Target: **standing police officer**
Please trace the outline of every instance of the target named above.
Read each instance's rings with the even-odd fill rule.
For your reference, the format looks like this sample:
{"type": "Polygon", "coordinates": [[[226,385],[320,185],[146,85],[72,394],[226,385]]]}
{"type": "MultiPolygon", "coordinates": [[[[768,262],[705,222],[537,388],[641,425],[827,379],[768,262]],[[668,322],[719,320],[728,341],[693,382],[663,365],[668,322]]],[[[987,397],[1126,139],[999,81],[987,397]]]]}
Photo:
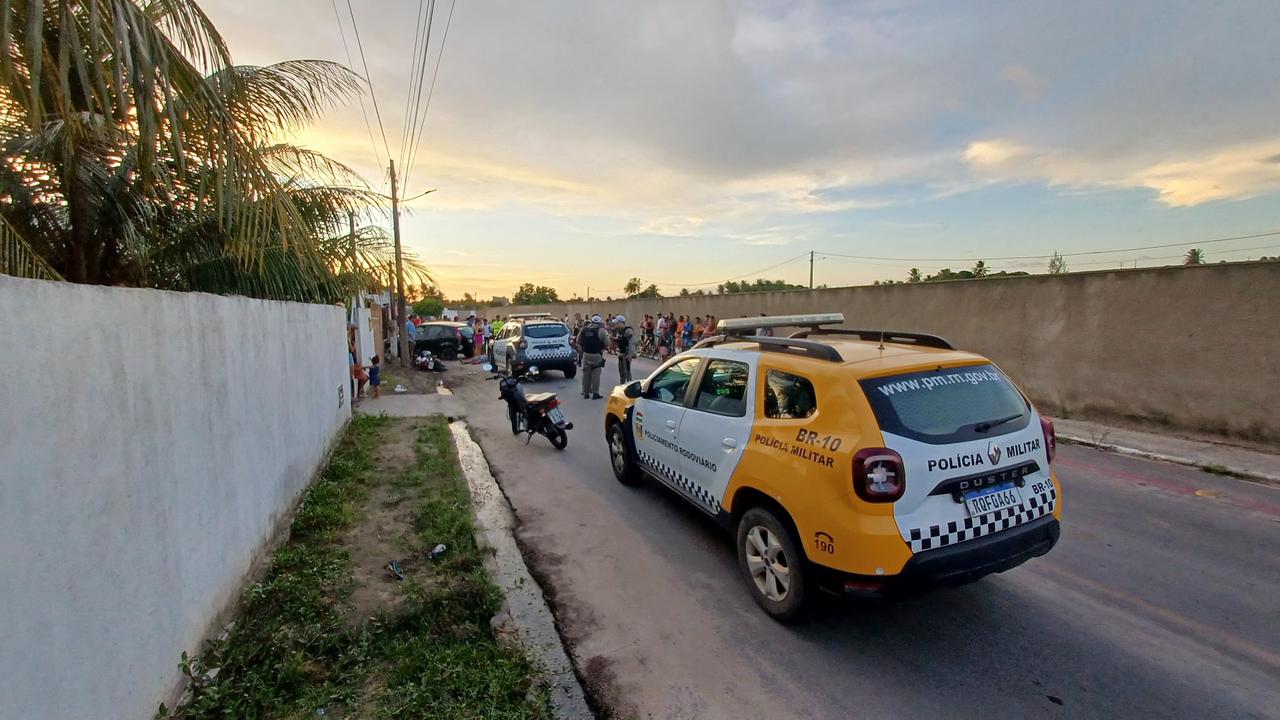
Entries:
{"type": "Polygon", "coordinates": [[[631,380],[631,361],[635,354],[634,330],[626,324],[626,318],[622,315],[618,315],[613,318],[614,323],[612,335],[613,341],[618,356],[619,384],[628,384],[631,380]]]}
{"type": "Polygon", "coordinates": [[[597,313],[582,327],[577,336],[577,343],[580,351],[583,371],[582,384],[582,398],[600,399],[599,388],[601,372],[605,364],[603,354],[609,339],[607,331],[602,326],[602,318],[597,313]]]}

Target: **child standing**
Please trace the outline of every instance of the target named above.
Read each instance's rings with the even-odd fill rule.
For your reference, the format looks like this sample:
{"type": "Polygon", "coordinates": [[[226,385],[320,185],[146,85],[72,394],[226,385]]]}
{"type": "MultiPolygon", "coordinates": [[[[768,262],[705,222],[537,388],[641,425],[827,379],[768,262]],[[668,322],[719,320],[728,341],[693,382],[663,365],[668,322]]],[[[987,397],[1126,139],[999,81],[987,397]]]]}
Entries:
{"type": "Polygon", "coordinates": [[[368,368],[368,373],[369,383],[372,388],[372,397],[377,399],[380,395],[380,357],[376,355],[371,358],[371,364],[368,368]]]}

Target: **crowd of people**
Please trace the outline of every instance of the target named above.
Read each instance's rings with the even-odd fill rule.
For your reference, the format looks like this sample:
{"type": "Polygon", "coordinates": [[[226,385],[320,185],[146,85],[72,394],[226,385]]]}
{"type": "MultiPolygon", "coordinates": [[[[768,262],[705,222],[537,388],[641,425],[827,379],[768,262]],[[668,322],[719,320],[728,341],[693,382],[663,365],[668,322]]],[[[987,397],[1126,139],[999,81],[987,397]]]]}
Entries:
{"type": "MultiPolygon", "coordinates": [[[[620,383],[631,382],[631,360],[637,356],[653,358],[662,361],[693,347],[702,340],[715,335],[718,320],[714,315],[688,316],[668,313],[647,314],[634,326],[624,315],[618,314],[584,316],[578,312],[571,321],[567,314],[561,320],[571,331],[571,343],[577,353],[577,362],[582,371],[582,397],[600,399],[599,388],[601,371],[606,364],[605,355],[616,356],[620,383]]],[[[506,322],[500,314],[491,319],[483,315],[469,315],[464,322],[474,333],[475,357],[480,358],[487,353],[489,344],[501,331],[506,322]]],[[[406,331],[412,337],[416,326],[428,319],[412,316],[406,322],[406,331]]],[[[773,334],[766,327],[755,331],[759,335],[773,334]]]]}

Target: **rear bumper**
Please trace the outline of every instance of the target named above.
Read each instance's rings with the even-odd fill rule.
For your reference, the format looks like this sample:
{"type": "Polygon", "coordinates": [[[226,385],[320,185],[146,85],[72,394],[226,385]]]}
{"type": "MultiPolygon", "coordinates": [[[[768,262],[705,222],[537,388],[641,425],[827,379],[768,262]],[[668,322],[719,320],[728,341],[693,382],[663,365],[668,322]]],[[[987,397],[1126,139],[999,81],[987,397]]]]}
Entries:
{"type": "Polygon", "coordinates": [[[816,568],[820,584],[824,589],[850,596],[887,596],[909,594],[941,585],[962,585],[993,573],[1003,572],[1050,551],[1058,541],[1060,534],[1060,522],[1050,515],[998,533],[957,544],[915,554],[896,576],[872,576],[851,574],[820,567],[816,568]]]}

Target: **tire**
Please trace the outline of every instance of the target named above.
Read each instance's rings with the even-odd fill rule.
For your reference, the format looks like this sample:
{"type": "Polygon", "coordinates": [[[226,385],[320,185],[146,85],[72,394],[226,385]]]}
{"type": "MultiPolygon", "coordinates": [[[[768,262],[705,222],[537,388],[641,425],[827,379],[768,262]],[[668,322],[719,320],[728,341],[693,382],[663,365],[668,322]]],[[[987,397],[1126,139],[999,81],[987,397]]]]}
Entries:
{"type": "Polygon", "coordinates": [[[521,432],[519,418],[516,409],[508,405],[508,414],[513,436],[517,435],[521,432]]]}
{"type": "Polygon", "coordinates": [[[769,616],[781,622],[789,622],[801,618],[806,608],[807,581],[804,555],[789,526],[767,508],[755,507],[747,511],[738,524],[736,542],[740,566],[754,600],[769,616]]]}
{"type": "Polygon", "coordinates": [[[566,431],[548,420],[544,420],[544,426],[543,431],[556,449],[562,451],[567,447],[568,439],[566,431]]]}
{"type": "Polygon", "coordinates": [[[610,426],[607,437],[609,445],[611,466],[617,480],[624,485],[633,486],[638,485],[642,479],[641,473],[634,459],[634,455],[631,451],[626,436],[623,431],[621,422],[616,422],[610,426]]]}
{"type": "Polygon", "coordinates": [[[441,354],[442,358],[447,361],[452,361],[458,359],[458,352],[456,348],[450,347],[445,347],[441,354]]]}
{"type": "Polygon", "coordinates": [[[564,377],[567,379],[573,379],[576,375],[577,369],[575,365],[570,365],[563,369],[564,377]]]}

